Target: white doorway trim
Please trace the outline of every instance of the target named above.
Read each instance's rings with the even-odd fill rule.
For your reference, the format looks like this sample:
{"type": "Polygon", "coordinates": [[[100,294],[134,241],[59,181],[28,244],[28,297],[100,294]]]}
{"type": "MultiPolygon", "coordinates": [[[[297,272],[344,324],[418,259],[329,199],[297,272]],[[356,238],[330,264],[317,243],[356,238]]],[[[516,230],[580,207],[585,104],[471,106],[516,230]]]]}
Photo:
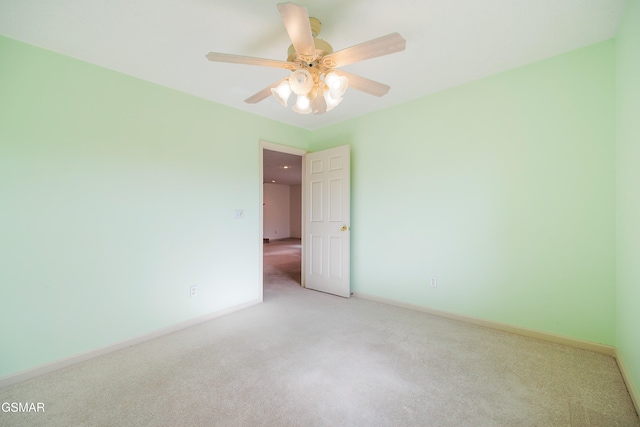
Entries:
{"type": "MultiPolygon", "coordinates": [[[[301,156],[303,157],[302,166],[302,177],[305,177],[305,164],[304,157],[308,152],[307,150],[274,143],[262,140],[259,140],[259,252],[258,263],[259,267],[258,271],[259,275],[258,279],[259,289],[259,300],[263,302],[264,292],[263,273],[264,269],[263,260],[264,250],[263,246],[264,230],[264,214],[263,210],[264,196],[263,185],[264,181],[263,174],[263,149],[301,156]]],[[[305,287],[304,279],[305,263],[305,230],[304,221],[301,222],[302,232],[301,244],[302,248],[301,265],[301,286],[305,287]]],[[[302,216],[304,219],[305,207],[305,196],[303,190],[302,195],[302,216]]]]}

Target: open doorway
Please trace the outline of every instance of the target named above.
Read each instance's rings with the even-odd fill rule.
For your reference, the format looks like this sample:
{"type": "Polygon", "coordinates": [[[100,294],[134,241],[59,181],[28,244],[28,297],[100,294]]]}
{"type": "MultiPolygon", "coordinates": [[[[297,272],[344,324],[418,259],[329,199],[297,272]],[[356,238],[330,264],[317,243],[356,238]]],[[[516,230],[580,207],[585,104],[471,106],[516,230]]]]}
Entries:
{"type": "Polygon", "coordinates": [[[263,298],[271,292],[276,292],[288,287],[302,287],[302,208],[303,204],[302,200],[303,150],[261,142],[262,192],[262,212],[261,219],[262,241],[262,286],[263,298]]]}

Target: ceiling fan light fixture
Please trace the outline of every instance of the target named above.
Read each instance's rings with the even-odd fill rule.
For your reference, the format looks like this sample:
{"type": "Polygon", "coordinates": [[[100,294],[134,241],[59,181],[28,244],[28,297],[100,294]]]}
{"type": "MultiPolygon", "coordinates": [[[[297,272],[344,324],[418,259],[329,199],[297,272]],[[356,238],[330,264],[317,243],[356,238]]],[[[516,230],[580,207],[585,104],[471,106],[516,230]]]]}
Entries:
{"type": "Polygon", "coordinates": [[[348,80],[346,76],[341,76],[336,73],[332,71],[325,75],[325,82],[329,88],[329,89],[333,90],[338,91],[341,97],[345,93],[348,86],[348,80]]]}
{"type": "Polygon", "coordinates": [[[287,107],[291,93],[295,93],[297,97],[293,110],[300,114],[322,114],[338,105],[342,100],[351,79],[351,86],[355,89],[379,97],[388,93],[390,86],[343,71],[334,71],[335,68],[401,51],[406,48],[406,40],[396,32],[334,52],[330,44],[318,37],[321,27],[320,20],[309,16],[306,8],[289,2],[277,4],[285,28],[292,43],[289,48],[287,60],[283,61],[214,52],[210,52],[205,56],[210,61],[264,66],[284,69],[292,72],[288,77],[263,89],[245,100],[246,103],[253,104],[260,102],[272,94],[281,105],[287,107]]]}
{"type": "Polygon", "coordinates": [[[297,95],[305,95],[309,93],[313,86],[314,82],[311,73],[305,69],[301,68],[296,70],[292,72],[288,79],[289,84],[292,91],[297,95]]]}
{"type": "Polygon", "coordinates": [[[290,85],[287,79],[283,79],[280,83],[276,88],[272,88],[271,91],[275,99],[286,108],[288,105],[288,100],[292,92],[290,85]]]}
{"type": "Polygon", "coordinates": [[[324,93],[324,97],[326,102],[326,111],[329,111],[342,102],[343,98],[342,96],[334,97],[331,92],[336,92],[334,91],[329,90],[324,93]]]}
{"type": "Polygon", "coordinates": [[[309,99],[306,95],[298,95],[295,105],[292,108],[294,111],[300,114],[308,114],[312,112],[311,105],[311,103],[309,99]]]}
{"type": "Polygon", "coordinates": [[[336,101],[342,97],[342,95],[339,90],[335,89],[330,89],[325,92],[325,97],[329,97],[333,100],[336,101]]]}

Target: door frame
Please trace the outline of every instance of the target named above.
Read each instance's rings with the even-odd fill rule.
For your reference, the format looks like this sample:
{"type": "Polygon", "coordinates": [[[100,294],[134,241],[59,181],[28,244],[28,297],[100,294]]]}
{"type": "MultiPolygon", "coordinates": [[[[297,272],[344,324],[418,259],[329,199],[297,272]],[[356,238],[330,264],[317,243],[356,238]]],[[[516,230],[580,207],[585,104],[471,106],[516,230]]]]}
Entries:
{"type": "Polygon", "coordinates": [[[259,140],[259,258],[258,262],[259,268],[259,275],[258,279],[259,289],[259,300],[263,302],[264,286],[263,280],[264,268],[263,261],[264,249],[263,245],[264,231],[264,200],[263,153],[263,149],[302,156],[302,189],[301,202],[302,206],[301,219],[301,286],[305,288],[305,256],[306,250],[305,227],[304,221],[306,208],[305,185],[305,177],[306,165],[305,156],[309,150],[274,143],[263,140],[259,140]]]}

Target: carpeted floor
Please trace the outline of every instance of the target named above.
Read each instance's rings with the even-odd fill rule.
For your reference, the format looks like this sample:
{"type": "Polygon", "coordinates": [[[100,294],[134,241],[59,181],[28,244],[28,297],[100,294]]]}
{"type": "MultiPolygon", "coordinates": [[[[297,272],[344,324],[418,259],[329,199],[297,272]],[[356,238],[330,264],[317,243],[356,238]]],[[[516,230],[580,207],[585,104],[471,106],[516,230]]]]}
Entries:
{"type": "Polygon", "coordinates": [[[640,426],[640,422],[613,358],[581,350],[467,324],[357,298],[346,299],[304,289],[299,286],[299,241],[265,243],[265,302],[227,316],[0,390],[0,402],[44,402],[45,413],[0,413],[1,426],[333,426],[640,426]]]}

